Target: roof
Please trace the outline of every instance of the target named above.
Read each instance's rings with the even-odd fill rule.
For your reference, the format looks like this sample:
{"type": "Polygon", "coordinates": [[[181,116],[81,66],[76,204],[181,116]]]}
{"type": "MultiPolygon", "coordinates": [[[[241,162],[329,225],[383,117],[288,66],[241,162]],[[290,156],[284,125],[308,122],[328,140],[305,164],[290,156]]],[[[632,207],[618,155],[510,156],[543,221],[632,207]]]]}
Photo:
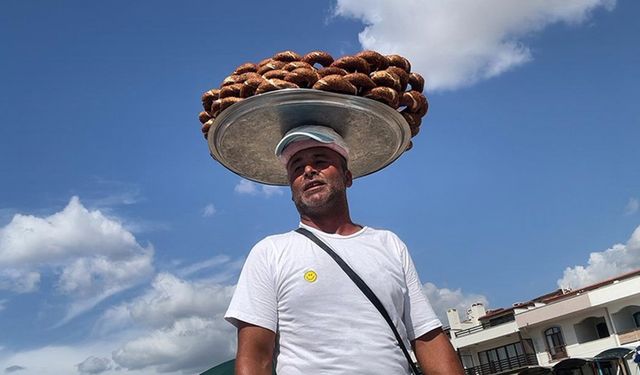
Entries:
{"type": "Polygon", "coordinates": [[[640,269],[639,269],[623,274],[615,276],[611,278],[601,281],[597,283],[573,290],[563,294],[549,299],[544,303],[555,301],[582,293],[593,290],[630,278],[640,275],[640,269]]]}
{"type": "Polygon", "coordinates": [[[503,315],[513,314],[515,309],[522,308],[526,308],[530,306],[534,306],[536,302],[546,304],[554,302],[580,294],[589,291],[593,290],[624,280],[634,277],[640,276],[640,269],[639,269],[623,274],[586,286],[574,290],[558,289],[544,295],[536,297],[529,301],[514,303],[510,308],[501,308],[490,310],[483,316],[478,319],[481,320],[485,320],[494,318],[503,315]]]}
{"type": "Polygon", "coordinates": [[[201,375],[234,375],[235,364],[235,360],[230,360],[228,361],[220,364],[200,374],[201,375]]]}
{"type": "Polygon", "coordinates": [[[592,360],[583,358],[569,358],[561,361],[554,365],[553,368],[555,370],[563,369],[578,368],[584,365],[585,363],[592,362],[592,360]]]}
{"type": "Polygon", "coordinates": [[[594,356],[594,359],[600,360],[617,359],[623,358],[629,354],[634,352],[635,348],[621,347],[614,348],[608,349],[594,356]]]}
{"type": "Polygon", "coordinates": [[[515,303],[512,307],[506,308],[500,308],[487,311],[485,315],[477,319],[485,320],[494,318],[505,315],[512,315],[515,309],[522,308],[526,308],[530,306],[534,305],[534,302],[530,301],[526,302],[515,303]]]}

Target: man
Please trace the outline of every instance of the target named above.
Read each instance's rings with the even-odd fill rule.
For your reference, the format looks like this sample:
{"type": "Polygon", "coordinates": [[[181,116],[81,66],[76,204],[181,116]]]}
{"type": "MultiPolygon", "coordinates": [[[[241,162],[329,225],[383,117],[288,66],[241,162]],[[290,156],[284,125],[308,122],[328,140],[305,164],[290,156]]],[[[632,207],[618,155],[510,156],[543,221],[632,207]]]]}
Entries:
{"type": "MultiPolygon", "coordinates": [[[[271,374],[273,362],[279,375],[302,374],[409,374],[409,366],[389,326],[372,304],[327,253],[303,235],[293,232],[267,237],[254,246],[245,263],[235,293],[225,317],[238,328],[238,345],[236,361],[236,375],[271,374]]],[[[288,132],[276,147],[276,152],[286,169],[293,200],[300,215],[300,226],[309,230],[329,245],[367,284],[381,301],[405,343],[410,343],[421,367],[427,375],[452,375],[464,374],[459,361],[436,316],[421,290],[421,285],[405,245],[393,233],[356,224],[351,220],[346,191],[352,184],[352,175],[348,168],[349,150],[343,139],[333,129],[320,126],[303,126],[288,132]]]]}

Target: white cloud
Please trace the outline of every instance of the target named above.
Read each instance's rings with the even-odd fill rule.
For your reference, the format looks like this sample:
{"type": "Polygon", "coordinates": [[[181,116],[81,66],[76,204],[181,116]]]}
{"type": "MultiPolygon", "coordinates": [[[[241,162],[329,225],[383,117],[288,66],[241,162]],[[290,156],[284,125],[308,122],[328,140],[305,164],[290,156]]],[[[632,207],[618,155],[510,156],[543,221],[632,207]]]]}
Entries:
{"type": "Polygon", "coordinates": [[[238,184],[234,187],[234,191],[239,194],[255,195],[258,194],[258,184],[252,182],[248,180],[241,179],[238,184]]]}
{"type": "Polygon", "coordinates": [[[592,252],[589,257],[587,266],[578,265],[566,268],[562,278],[557,283],[560,288],[566,288],[573,289],[592,284],[617,275],[635,270],[640,268],[640,225],[634,231],[626,244],[616,244],[606,250],[599,252],[592,252]]]}
{"type": "Polygon", "coordinates": [[[138,282],[140,278],[139,272],[144,276],[151,274],[153,270],[149,253],[145,252],[139,255],[132,255],[124,259],[110,259],[104,256],[97,256],[89,258],[83,258],[77,259],[71,262],[64,268],[59,280],[59,288],[63,293],[83,297],[87,297],[101,294],[101,291],[121,290],[123,286],[129,286],[138,282]]]}
{"type": "Polygon", "coordinates": [[[267,197],[269,197],[275,195],[283,195],[285,188],[277,186],[263,185],[261,188],[262,194],[267,197]]]}
{"type": "Polygon", "coordinates": [[[121,205],[130,205],[135,204],[143,200],[141,197],[140,188],[136,186],[129,189],[129,190],[108,194],[102,197],[89,200],[91,206],[96,207],[103,207],[107,209],[114,206],[121,205]]]}
{"type": "Polygon", "coordinates": [[[63,210],[50,216],[42,218],[28,215],[16,214],[8,225],[0,229],[0,265],[7,266],[21,266],[29,264],[40,264],[61,262],[74,257],[92,255],[97,253],[117,257],[144,250],[136,241],[135,237],[118,222],[105,216],[99,211],[90,211],[85,208],[77,197],[73,197],[63,210]]]}
{"type": "Polygon", "coordinates": [[[98,177],[89,178],[86,185],[80,188],[84,193],[84,201],[88,203],[91,207],[99,207],[108,210],[113,206],[126,205],[132,205],[144,200],[144,198],[141,193],[141,189],[139,185],[121,181],[109,180],[98,177]]]}
{"type": "Polygon", "coordinates": [[[85,360],[77,365],[78,371],[82,374],[99,374],[111,369],[112,367],[112,361],[108,358],[102,358],[91,356],[85,360]]]}
{"type": "Polygon", "coordinates": [[[395,1],[373,0],[337,0],[335,15],[359,19],[366,25],[359,35],[359,40],[363,48],[376,50],[386,54],[397,53],[409,58],[415,71],[425,76],[427,89],[452,89],[496,76],[531,60],[532,56],[530,49],[523,42],[524,38],[554,23],[578,24],[586,21],[594,10],[601,7],[610,10],[615,6],[616,0],[567,0],[563,1],[547,0],[514,1],[510,0],[451,0],[447,1],[425,0],[399,0],[395,1]]]}
{"type": "Polygon", "coordinates": [[[77,316],[91,309],[105,299],[144,281],[152,274],[153,270],[151,252],[124,260],[109,260],[102,257],[91,259],[79,259],[73,262],[69,266],[65,267],[59,280],[59,289],[65,293],[73,296],[74,302],[72,302],[66,315],[56,326],[61,326],[77,316]]]}
{"type": "Polygon", "coordinates": [[[0,359],[0,366],[7,368],[15,368],[18,374],[23,374],[27,375],[36,374],[50,375],[67,374],[76,374],[77,370],[74,364],[79,362],[86,357],[81,348],[47,346],[42,348],[20,352],[12,353],[5,357],[0,359]]]}
{"type": "MultiPolygon", "coordinates": [[[[111,335],[118,335],[118,333],[125,331],[132,332],[136,326],[131,315],[129,308],[125,305],[117,305],[108,308],[96,322],[92,330],[92,337],[107,337],[111,335]]],[[[142,332],[147,331],[143,329],[142,332]]]]}
{"type": "Polygon", "coordinates": [[[209,204],[207,204],[203,210],[202,215],[204,217],[209,217],[213,216],[216,212],[215,206],[211,203],[209,204]]]}
{"type": "Polygon", "coordinates": [[[283,195],[285,188],[277,186],[263,185],[258,184],[249,180],[241,179],[238,184],[234,187],[234,191],[239,194],[244,195],[250,195],[255,196],[260,195],[268,198],[275,195],[283,195]]]}
{"type": "Polygon", "coordinates": [[[235,287],[210,284],[203,282],[182,280],[168,273],[160,273],[152,283],[152,289],[144,295],[129,305],[130,313],[135,320],[154,327],[165,327],[171,324],[177,319],[195,316],[207,318],[224,313],[235,287]]]}
{"type": "MultiPolygon", "coordinates": [[[[0,357],[0,368],[4,368],[6,373],[10,372],[17,375],[45,375],[78,374],[80,369],[77,364],[85,362],[87,358],[91,357],[93,352],[109,352],[105,343],[99,343],[95,344],[79,345],[73,347],[69,346],[47,346],[40,348],[18,352],[8,353],[0,357]]],[[[114,375],[123,373],[119,368],[113,368],[110,370],[105,370],[102,374],[114,375]]],[[[127,375],[150,375],[150,371],[126,371],[127,375]]],[[[174,375],[182,375],[178,373],[174,375]]]]}
{"type": "Polygon", "coordinates": [[[153,367],[160,373],[179,371],[186,373],[196,373],[201,372],[214,365],[232,358],[235,349],[234,332],[231,325],[220,319],[204,319],[197,316],[178,320],[169,327],[157,330],[146,336],[130,341],[113,353],[113,360],[122,367],[129,370],[144,369],[153,367]]]}
{"type": "Polygon", "coordinates": [[[85,208],[77,197],[73,197],[63,210],[47,217],[16,214],[6,226],[0,229],[0,289],[10,290],[23,293],[37,291],[42,273],[48,272],[57,277],[57,291],[72,301],[70,308],[61,324],[90,309],[109,296],[147,280],[153,272],[153,250],[151,246],[144,247],[138,243],[133,234],[125,228],[117,220],[107,217],[97,210],[91,211],[85,208]]]}
{"type": "Polygon", "coordinates": [[[181,375],[199,373],[219,363],[233,358],[235,351],[235,329],[222,318],[227,307],[235,286],[214,284],[206,280],[188,281],[167,273],[160,273],[154,280],[149,290],[137,298],[109,309],[98,322],[92,334],[96,341],[89,340],[73,346],[47,346],[15,353],[0,347],[0,369],[12,366],[25,367],[24,374],[53,375],[74,373],[112,375],[126,373],[131,375],[170,374],[181,375]]]}
{"type": "Polygon", "coordinates": [[[0,290],[10,290],[19,293],[27,293],[37,290],[40,280],[40,273],[27,270],[23,268],[6,268],[0,270],[0,290]]]}
{"type": "Polygon", "coordinates": [[[187,266],[181,268],[177,272],[180,277],[187,277],[206,269],[210,269],[221,265],[229,262],[231,257],[224,255],[220,255],[215,257],[187,266]]]}
{"type": "Polygon", "coordinates": [[[13,365],[14,366],[10,366],[6,368],[5,369],[5,373],[11,373],[23,370],[26,370],[26,368],[21,366],[13,365]]]}
{"type": "Polygon", "coordinates": [[[485,296],[477,294],[464,294],[461,289],[452,290],[447,288],[439,288],[433,284],[428,282],[423,285],[423,290],[439,318],[444,325],[448,325],[447,314],[447,310],[453,308],[457,309],[459,311],[467,311],[472,304],[479,302],[487,306],[489,305],[487,298],[485,296]]]}
{"type": "Polygon", "coordinates": [[[630,198],[625,208],[625,215],[632,215],[636,213],[640,210],[640,201],[636,198],[630,198]]]}
{"type": "MultiPolygon", "coordinates": [[[[0,311],[4,310],[6,306],[5,307],[7,300],[5,299],[1,299],[0,302],[0,311]]],[[[1,346],[0,349],[1,351],[1,346]]]]}
{"type": "Polygon", "coordinates": [[[235,287],[209,283],[205,280],[193,281],[184,280],[163,272],[156,277],[150,290],[142,296],[129,303],[118,307],[106,313],[103,322],[114,317],[120,321],[147,327],[151,330],[123,344],[113,352],[113,360],[120,366],[129,370],[153,368],[162,373],[175,371],[192,372],[202,371],[218,363],[232,358],[235,350],[235,329],[222,318],[235,287]]]}

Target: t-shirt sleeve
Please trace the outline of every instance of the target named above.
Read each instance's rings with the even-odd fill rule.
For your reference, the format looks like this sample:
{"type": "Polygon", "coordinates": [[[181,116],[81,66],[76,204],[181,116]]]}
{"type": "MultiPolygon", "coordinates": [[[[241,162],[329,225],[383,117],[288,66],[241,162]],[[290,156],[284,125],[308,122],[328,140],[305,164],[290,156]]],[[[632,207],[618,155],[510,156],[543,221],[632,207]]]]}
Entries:
{"type": "Polygon", "coordinates": [[[430,303],[422,290],[422,285],[419,278],[412,259],[404,243],[400,242],[401,248],[401,255],[407,288],[407,298],[405,299],[404,314],[404,319],[409,340],[413,340],[433,330],[442,326],[442,324],[436,315],[430,303]]]}
{"type": "Polygon", "coordinates": [[[270,240],[264,239],[256,244],[249,253],[242,270],[233,296],[224,318],[236,327],[240,321],[268,329],[276,333],[277,328],[277,303],[275,274],[270,240]]]}

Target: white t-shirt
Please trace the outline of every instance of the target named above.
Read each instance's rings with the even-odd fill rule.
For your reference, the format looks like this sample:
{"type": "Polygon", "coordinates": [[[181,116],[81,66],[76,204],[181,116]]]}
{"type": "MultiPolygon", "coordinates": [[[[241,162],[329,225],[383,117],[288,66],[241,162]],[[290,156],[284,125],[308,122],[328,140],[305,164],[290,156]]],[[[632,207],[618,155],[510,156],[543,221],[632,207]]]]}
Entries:
{"type": "MultiPolygon", "coordinates": [[[[275,369],[279,375],[300,374],[409,374],[408,364],[388,324],[364,294],[326,252],[302,235],[293,231],[288,233],[266,237],[253,247],[244,265],[233,297],[224,318],[236,326],[238,320],[266,328],[276,333],[275,369]]],[[[383,304],[408,348],[410,341],[442,325],[424,295],[412,260],[404,243],[393,232],[365,227],[354,234],[345,236],[325,233],[302,224],[325,242],[366,282],[383,304]]]]}

